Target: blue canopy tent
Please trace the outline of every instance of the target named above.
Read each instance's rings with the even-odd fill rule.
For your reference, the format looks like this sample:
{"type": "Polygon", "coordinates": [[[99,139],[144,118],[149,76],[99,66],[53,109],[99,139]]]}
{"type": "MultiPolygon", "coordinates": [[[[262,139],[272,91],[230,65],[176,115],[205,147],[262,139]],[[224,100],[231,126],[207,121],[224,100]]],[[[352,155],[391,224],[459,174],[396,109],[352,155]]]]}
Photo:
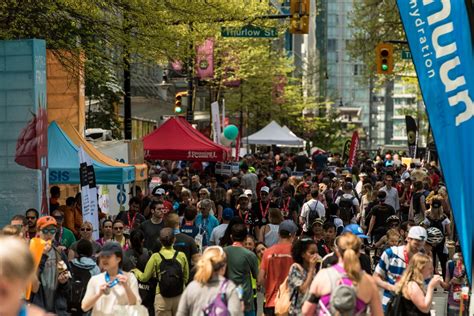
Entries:
{"type": "MultiPolygon", "coordinates": [[[[79,149],[68,137],[61,129],[54,120],[48,127],[48,151],[49,181],[50,184],[80,184],[79,169],[79,158],[78,153],[79,149]]],[[[93,164],[95,172],[96,184],[120,184],[129,183],[135,180],[135,168],[132,166],[123,167],[111,166],[93,160],[93,164]]]]}

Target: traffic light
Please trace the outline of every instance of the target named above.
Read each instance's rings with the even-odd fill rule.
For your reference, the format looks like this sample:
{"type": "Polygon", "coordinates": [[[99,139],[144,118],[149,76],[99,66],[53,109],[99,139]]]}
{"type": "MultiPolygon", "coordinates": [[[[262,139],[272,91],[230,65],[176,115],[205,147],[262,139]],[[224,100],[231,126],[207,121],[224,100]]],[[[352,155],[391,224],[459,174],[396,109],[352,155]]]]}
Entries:
{"type": "Polygon", "coordinates": [[[310,4],[310,0],[290,0],[290,33],[295,34],[308,34],[309,30],[309,24],[310,4]]]}
{"type": "Polygon", "coordinates": [[[174,112],[177,114],[181,114],[183,111],[183,97],[187,96],[187,92],[180,92],[175,94],[175,101],[174,112]]]}
{"type": "Polygon", "coordinates": [[[377,74],[392,74],[393,72],[394,65],[393,54],[393,45],[388,43],[379,43],[376,47],[376,58],[377,74]]]}

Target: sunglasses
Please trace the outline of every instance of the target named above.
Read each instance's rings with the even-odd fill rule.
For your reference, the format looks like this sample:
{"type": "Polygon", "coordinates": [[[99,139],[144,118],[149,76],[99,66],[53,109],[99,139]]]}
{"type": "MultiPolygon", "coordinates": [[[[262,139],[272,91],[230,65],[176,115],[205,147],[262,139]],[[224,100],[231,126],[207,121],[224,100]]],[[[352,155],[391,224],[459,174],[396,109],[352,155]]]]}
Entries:
{"type": "Polygon", "coordinates": [[[90,228],[81,228],[80,231],[92,231],[92,229],[90,228]]]}
{"type": "Polygon", "coordinates": [[[113,227],[114,230],[123,230],[124,227],[113,227]]]}
{"type": "Polygon", "coordinates": [[[50,229],[43,229],[41,230],[43,234],[50,234],[54,235],[55,234],[57,230],[54,228],[50,229]]]}

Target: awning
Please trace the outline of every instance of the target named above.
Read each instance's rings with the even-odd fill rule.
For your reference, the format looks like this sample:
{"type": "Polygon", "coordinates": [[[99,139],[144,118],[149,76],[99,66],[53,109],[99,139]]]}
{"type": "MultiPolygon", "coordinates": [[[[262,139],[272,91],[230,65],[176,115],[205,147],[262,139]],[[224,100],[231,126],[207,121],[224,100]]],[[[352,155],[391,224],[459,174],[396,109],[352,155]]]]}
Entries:
{"type": "Polygon", "coordinates": [[[131,165],[119,162],[107,156],[102,153],[96,148],[91,144],[85,140],[73,126],[68,122],[62,122],[58,123],[61,128],[66,134],[74,143],[76,146],[81,147],[81,145],[91,158],[106,165],[118,167],[135,167],[135,181],[142,181],[147,179],[147,165],[143,164],[131,165]]]}
{"type": "Polygon", "coordinates": [[[297,135],[292,135],[282,128],[279,124],[273,121],[266,126],[257,132],[243,139],[242,144],[270,145],[288,146],[303,147],[304,145],[304,141],[296,136],[297,135]]]}
{"type": "Polygon", "coordinates": [[[203,161],[224,161],[230,158],[230,149],[213,142],[194,128],[183,118],[179,118],[172,117],[167,120],[157,129],[143,138],[145,157],[147,159],[180,160],[203,161]]]}
{"type": "MultiPolygon", "coordinates": [[[[48,127],[48,153],[49,175],[49,184],[80,184],[79,171],[79,159],[78,154],[79,148],[61,129],[54,120],[48,127]]],[[[92,157],[97,184],[121,184],[131,182],[135,180],[135,171],[133,167],[129,166],[123,167],[109,166],[97,161],[92,157]]]]}

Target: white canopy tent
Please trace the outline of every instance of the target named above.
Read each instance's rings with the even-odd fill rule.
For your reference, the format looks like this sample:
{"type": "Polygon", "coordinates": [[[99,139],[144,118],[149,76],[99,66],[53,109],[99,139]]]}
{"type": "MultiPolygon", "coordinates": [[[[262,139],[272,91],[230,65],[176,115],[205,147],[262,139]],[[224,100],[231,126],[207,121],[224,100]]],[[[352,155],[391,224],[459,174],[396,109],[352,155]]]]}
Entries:
{"type": "Polygon", "coordinates": [[[282,128],[282,129],[293,137],[297,138],[299,140],[304,143],[304,140],[300,138],[295,134],[285,125],[282,128]]]}
{"type": "Polygon", "coordinates": [[[280,125],[274,121],[272,121],[266,126],[257,132],[243,139],[243,144],[268,145],[274,145],[294,147],[304,147],[304,141],[296,136],[289,133],[284,129],[280,125]]]}

